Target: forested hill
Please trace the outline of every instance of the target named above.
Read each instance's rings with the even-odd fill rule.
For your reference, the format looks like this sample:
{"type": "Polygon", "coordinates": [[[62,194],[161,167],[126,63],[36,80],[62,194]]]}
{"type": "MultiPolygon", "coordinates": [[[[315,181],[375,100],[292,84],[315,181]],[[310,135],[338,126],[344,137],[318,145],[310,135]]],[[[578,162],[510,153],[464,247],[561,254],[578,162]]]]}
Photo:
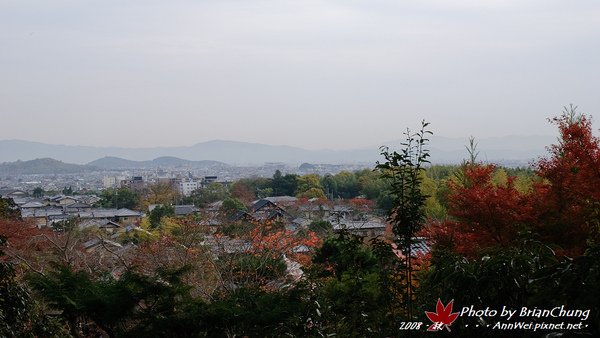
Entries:
{"type": "Polygon", "coordinates": [[[35,160],[0,163],[0,174],[6,175],[29,174],[64,174],[81,173],[102,170],[96,167],[87,165],[80,165],[67,163],[50,158],[40,158],[35,160]]]}
{"type": "Polygon", "coordinates": [[[170,157],[166,156],[157,158],[149,161],[134,161],[116,157],[111,157],[107,156],[88,163],[87,165],[97,167],[110,169],[117,168],[145,168],[168,167],[208,167],[225,166],[226,164],[222,162],[206,160],[198,161],[191,161],[174,157],[170,157]]]}

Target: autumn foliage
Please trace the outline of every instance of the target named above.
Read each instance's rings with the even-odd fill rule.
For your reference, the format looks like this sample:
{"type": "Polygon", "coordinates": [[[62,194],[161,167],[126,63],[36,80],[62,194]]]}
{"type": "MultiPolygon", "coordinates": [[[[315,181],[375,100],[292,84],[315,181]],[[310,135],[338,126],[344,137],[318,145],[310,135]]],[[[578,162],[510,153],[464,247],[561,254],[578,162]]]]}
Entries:
{"type": "Polygon", "coordinates": [[[531,196],[536,214],[535,229],[547,240],[560,246],[561,250],[568,254],[574,255],[581,254],[585,248],[587,239],[598,242],[598,211],[600,207],[600,142],[598,138],[593,136],[591,120],[584,115],[566,114],[551,120],[558,126],[560,134],[560,142],[549,147],[551,157],[540,160],[536,166],[537,174],[545,180],[535,185],[531,196]]]}
{"type": "Polygon", "coordinates": [[[531,207],[527,200],[527,196],[519,192],[514,185],[514,177],[509,177],[506,183],[498,185],[492,182],[495,165],[466,164],[463,169],[462,180],[449,182],[450,193],[449,198],[449,213],[454,219],[432,224],[433,230],[438,237],[445,236],[450,236],[451,242],[455,244],[457,251],[471,257],[482,249],[492,246],[508,246],[532,219],[531,207]]]}
{"type": "Polygon", "coordinates": [[[550,156],[539,160],[535,165],[535,174],[531,190],[523,192],[515,187],[515,177],[509,176],[504,183],[494,182],[495,165],[476,163],[465,163],[455,178],[448,183],[448,209],[449,219],[441,221],[432,221],[423,233],[430,238],[440,247],[451,249],[468,257],[475,257],[490,248],[511,246],[516,239],[532,236],[552,246],[559,255],[581,255],[589,244],[598,241],[598,221],[600,213],[600,141],[593,136],[590,119],[583,115],[565,114],[550,121],[557,124],[560,134],[560,143],[549,147],[550,156]]]}

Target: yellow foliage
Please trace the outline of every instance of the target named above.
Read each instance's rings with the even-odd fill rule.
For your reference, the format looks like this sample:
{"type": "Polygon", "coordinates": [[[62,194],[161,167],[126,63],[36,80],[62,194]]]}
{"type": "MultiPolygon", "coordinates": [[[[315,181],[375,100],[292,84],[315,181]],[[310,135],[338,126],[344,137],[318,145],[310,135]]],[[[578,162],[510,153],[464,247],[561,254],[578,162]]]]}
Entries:
{"type": "Polygon", "coordinates": [[[495,170],[495,171],[492,178],[492,183],[497,186],[506,186],[508,182],[508,175],[506,172],[503,168],[499,168],[495,170]]]}

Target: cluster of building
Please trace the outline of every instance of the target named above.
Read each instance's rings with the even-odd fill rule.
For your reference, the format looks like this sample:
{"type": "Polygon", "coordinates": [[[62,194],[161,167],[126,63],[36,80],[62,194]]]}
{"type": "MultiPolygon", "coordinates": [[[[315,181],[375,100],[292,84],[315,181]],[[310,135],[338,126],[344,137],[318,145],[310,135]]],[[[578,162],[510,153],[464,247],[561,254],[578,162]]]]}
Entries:
{"type": "Polygon", "coordinates": [[[11,198],[19,209],[23,219],[32,220],[39,227],[51,226],[58,222],[75,219],[82,223],[93,221],[91,224],[96,224],[102,227],[107,225],[116,226],[125,226],[137,223],[144,215],[143,213],[124,208],[119,209],[113,208],[99,208],[95,206],[101,199],[94,195],[83,195],[71,196],[59,195],[37,198],[28,196],[26,192],[15,189],[6,190],[0,191],[0,195],[4,198],[11,198]]]}
{"type": "MultiPolygon", "coordinates": [[[[283,223],[289,229],[293,230],[306,228],[314,221],[328,221],[332,226],[334,231],[345,229],[360,236],[371,237],[384,236],[389,230],[389,224],[381,217],[377,217],[368,213],[358,213],[355,208],[346,204],[338,204],[315,199],[301,201],[291,196],[278,196],[261,199],[256,201],[244,211],[239,212],[224,221],[229,222],[256,222],[275,221],[283,223]]],[[[33,220],[38,227],[51,226],[55,223],[70,219],[76,219],[80,222],[94,220],[93,224],[105,225],[114,223],[123,226],[136,224],[144,217],[144,213],[124,208],[101,208],[96,206],[101,199],[94,195],[80,195],[74,196],[58,195],[40,198],[31,197],[24,191],[16,189],[0,190],[0,194],[5,198],[12,198],[20,210],[22,218],[33,220]]],[[[204,223],[217,226],[223,223],[224,219],[219,216],[222,200],[211,204],[203,211],[192,205],[178,205],[174,206],[176,216],[181,216],[203,213],[204,223]]],[[[181,187],[188,187],[190,192],[198,188],[216,181],[217,176],[209,176],[199,182],[181,181],[176,183],[181,187]]],[[[144,181],[141,177],[134,177],[128,180],[123,180],[124,187],[132,189],[143,187],[144,181]]],[[[148,211],[152,211],[153,204],[148,211]]]]}
{"type": "MultiPolygon", "coordinates": [[[[211,229],[205,236],[203,243],[217,256],[226,253],[243,252],[250,249],[251,243],[240,238],[214,235],[218,228],[229,224],[249,222],[254,223],[277,222],[283,224],[287,230],[296,231],[310,228],[313,223],[319,221],[329,222],[332,231],[336,232],[344,230],[367,239],[378,237],[392,238],[391,225],[382,217],[376,216],[359,205],[351,205],[347,203],[337,203],[317,199],[301,200],[291,196],[269,197],[255,201],[244,211],[240,211],[226,218],[223,217],[222,201],[212,203],[203,210],[191,205],[173,205],[175,216],[185,216],[197,214],[201,223],[211,229]]],[[[107,235],[91,238],[82,244],[84,250],[109,255],[98,249],[109,247],[120,252],[127,252],[136,246],[131,243],[120,244],[118,238],[123,232],[138,231],[148,232],[138,226],[145,214],[141,212],[124,208],[100,208],[96,206],[100,200],[96,195],[79,195],[75,196],[59,195],[37,198],[31,197],[24,191],[13,189],[0,191],[2,198],[11,198],[20,210],[22,218],[33,222],[39,227],[49,227],[64,221],[74,220],[80,229],[92,228],[104,230],[107,235]]],[[[300,276],[302,272],[297,263],[285,258],[291,274],[300,276]]],[[[425,241],[417,240],[412,252],[426,253],[429,249],[425,241]]],[[[304,252],[309,248],[299,247],[293,252],[304,252]]],[[[141,180],[132,178],[129,184],[138,184],[141,180]]],[[[149,212],[158,205],[150,205],[149,212]]]]}
{"type": "MultiPolygon", "coordinates": [[[[314,221],[325,221],[331,223],[333,232],[344,229],[352,233],[363,237],[372,238],[391,234],[390,225],[382,218],[369,213],[357,212],[356,207],[341,203],[336,203],[315,199],[301,201],[292,196],[274,196],[255,201],[245,211],[241,211],[226,219],[220,216],[222,201],[213,203],[203,210],[191,205],[174,205],[175,216],[186,216],[192,214],[200,214],[204,224],[218,227],[225,222],[255,222],[276,221],[284,224],[288,230],[307,229],[314,221]]],[[[68,196],[63,194],[39,198],[32,197],[25,191],[17,189],[0,189],[0,195],[4,198],[11,198],[19,208],[22,218],[32,220],[39,227],[51,226],[57,222],[74,219],[80,223],[80,227],[96,226],[100,228],[110,229],[135,225],[146,215],[142,212],[123,208],[101,208],[96,205],[101,199],[94,195],[84,195],[68,196]]],[[[158,182],[170,184],[183,195],[188,196],[195,190],[200,189],[218,181],[216,176],[206,176],[200,179],[187,178],[165,179],[158,182]]],[[[142,190],[147,184],[142,176],[135,176],[130,178],[119,180],[119,186],[133,190],[142,190]]],[[[157,205],[151,205],[148,213],[157,205]]]]}
{"type": "Polygon", "coordinates": [[[148,183],[159,184],[166,184],[171,186],[176,191],[183,196],[190,196],[195,191],[206,187],[212,183],[220,183],[226,185],[231,182],[225,181],[219,181],[217,176],[211,176],[195,177],[189,173],[186,175],[179,175],[175,177],[161,176],[156,177],[150,182],[143,177],[145,176],[133,176],[128,178],[111,176],[107,176],[103,178],[103,188],[126,188],[136,192],[142,192],[148,183]]]}
{"type": "Polygon", "coordinates": [[[269,197],[255,201],[247,211],[241,211],[232,217],[229,221],[250,221],[259,222],[272,221],[283,222],[288,230],[307,229],[314,221],[324,221],[330,223],[334,231],[346,230],[362,237],[372,238],[390,234],[390,226],[383,217],[379,217],[345,204],[338,204],[318,199],[304,200],[299,200],[295,197],[289,196],[278,196],[276,197],[269,197]]]}

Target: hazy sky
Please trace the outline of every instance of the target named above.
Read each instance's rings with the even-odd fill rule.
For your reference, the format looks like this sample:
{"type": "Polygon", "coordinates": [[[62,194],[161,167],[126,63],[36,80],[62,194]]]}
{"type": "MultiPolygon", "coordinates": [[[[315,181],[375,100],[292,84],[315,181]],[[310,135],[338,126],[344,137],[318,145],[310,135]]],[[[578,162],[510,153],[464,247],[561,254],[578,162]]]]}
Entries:
{"type": "Polygon", "coordinates": [[[58,1],[0,0],[0,139],[22,139],[65,144],[138,147],[188,145],[213,139],[223,139],[314,148],[341,149],[372,145],[399,138],[406,127],[417,128],[421,119],[428,119],[435,134],[453,137],[480,137],[516,134],[555,134],[555,129],[545,121],[570,103],[578,104],[581,110],[600,118],[600,1],[397,0],[334,1],[286,0],[261,1],[245,0],[166,1],[162,0],[88,0],[58,1]]]}

